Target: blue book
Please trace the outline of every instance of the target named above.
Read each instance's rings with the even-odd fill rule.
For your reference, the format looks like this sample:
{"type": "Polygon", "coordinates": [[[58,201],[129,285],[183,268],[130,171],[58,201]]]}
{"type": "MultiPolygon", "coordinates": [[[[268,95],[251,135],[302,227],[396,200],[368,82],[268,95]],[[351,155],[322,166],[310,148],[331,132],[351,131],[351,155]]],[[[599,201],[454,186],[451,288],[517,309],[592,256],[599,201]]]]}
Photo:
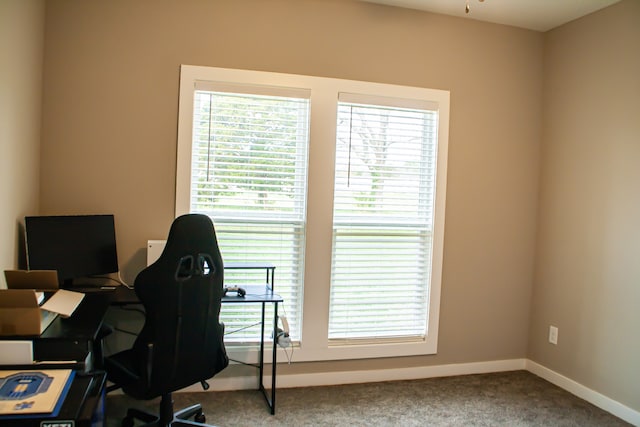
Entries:
{"type": "Polygon", "coordinates": [[[67,369],[52,369],[50,370],[28,370],[18,371],[0,370],[0,419],[25,418],[31,418],[35,417],[46,418],[57,416],[73,381],[75,371],[67,369]]]}

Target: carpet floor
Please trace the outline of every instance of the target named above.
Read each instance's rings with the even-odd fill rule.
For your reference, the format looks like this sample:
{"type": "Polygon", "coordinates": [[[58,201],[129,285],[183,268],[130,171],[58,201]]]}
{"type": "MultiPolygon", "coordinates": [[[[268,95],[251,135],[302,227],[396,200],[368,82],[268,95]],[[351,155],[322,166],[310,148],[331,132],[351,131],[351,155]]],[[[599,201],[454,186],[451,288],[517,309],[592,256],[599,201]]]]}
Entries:
{"type": "MultiPolygon", "coordinates": [[[[194,403],[202,403],[208,423],[223,427],[288,426],[509,426],[628,426],[629,424],[535,375],[526,371],[510,372],[400,381],[301,388],[278,389],[276,397],[276,415],[270,415],[263,397],[258,391],[249,390],[221,392],[174,393],[176,410],[194,403]]],[[[106,404],[107,427],[118,426],[128,407],[144,408],[157,411],[158,399],[145,402],[135,401],[124,395],[108,395],[106,404]]]]}

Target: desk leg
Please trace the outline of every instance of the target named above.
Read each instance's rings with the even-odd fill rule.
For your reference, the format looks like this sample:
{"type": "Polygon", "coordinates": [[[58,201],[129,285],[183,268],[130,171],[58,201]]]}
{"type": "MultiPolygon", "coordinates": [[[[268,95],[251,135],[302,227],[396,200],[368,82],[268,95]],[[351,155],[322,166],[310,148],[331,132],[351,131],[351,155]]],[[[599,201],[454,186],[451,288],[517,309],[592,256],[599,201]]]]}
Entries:
{"type": "Polygon", "coordinates": [[[275,414],[276,384],[276,378],[277,356],[277,346],[278,312],[278,304],[276,301],[274,304],[273,343],[272,341],[272,378],[271,401],[271,414],[274,415],[275,414]]]}
{"type": "Polygon", "coordinates": [[[264,346],[265,312],[265,304],[263,301],[262,305],[261,320],[261,337],[260,341],[259,364],[259,382],[258,386],[265,394],[266,399],[266,393],[264,389],[264,383],[263,379],[264,369],[264,346]]]}
{"type": "Polygon", "coordinates": [[[259,389],[262,393],[270,409],[270,414],[275,415],[276,376],[277,356],[277,340],[278,318],[278,303],[274,301],[274,312],[272,338],[272,367],[271,394],[270,399],[264,384],[264,339],[265,317],[265,304],[263,301],[262,306],[262,333],[260,343],[259,368],[259,389]]]}

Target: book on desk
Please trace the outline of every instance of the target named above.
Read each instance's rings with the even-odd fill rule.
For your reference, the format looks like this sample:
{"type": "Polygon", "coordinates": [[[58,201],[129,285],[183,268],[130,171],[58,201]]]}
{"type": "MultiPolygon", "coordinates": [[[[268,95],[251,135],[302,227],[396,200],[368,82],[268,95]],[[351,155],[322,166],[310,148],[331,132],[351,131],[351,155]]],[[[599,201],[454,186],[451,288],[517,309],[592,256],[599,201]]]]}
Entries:
{"type": "Polygon", "coordinates": [[[44,418],[57,416],[74,377],[74,371],[69,369],[41,370],[0,370],[0,420],[36,416],[44,418]]]}

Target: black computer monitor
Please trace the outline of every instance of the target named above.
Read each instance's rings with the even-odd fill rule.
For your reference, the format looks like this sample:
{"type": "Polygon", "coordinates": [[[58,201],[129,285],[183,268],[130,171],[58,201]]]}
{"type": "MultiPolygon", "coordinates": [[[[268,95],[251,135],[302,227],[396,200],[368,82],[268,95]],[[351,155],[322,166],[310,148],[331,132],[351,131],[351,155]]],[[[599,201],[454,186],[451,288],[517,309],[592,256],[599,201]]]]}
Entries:
{"type": "Polygon", "coordinates": [[[76,215],[72,216],[33,216],[25,217],[27,264],[29,270],[57,270],[60,285],[70,286],[75,279],[118,272],[118,266],[114,219],[114,215],[76,215]]]}

